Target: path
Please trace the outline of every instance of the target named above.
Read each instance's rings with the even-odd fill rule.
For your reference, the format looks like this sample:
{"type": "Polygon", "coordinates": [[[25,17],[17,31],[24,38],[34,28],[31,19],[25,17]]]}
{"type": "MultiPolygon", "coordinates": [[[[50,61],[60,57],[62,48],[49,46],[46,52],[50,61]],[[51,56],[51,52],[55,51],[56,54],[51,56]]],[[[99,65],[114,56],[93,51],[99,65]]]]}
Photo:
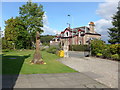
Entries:
{"type": "Polygon", "coordinates": [[[94,80],[87,76],[81,73],[63,73],[59,74],[39,74],[23,75],[19,75],[16,82],[12,82],[15,76],[11,75],[12,76],[8,75],[10,76],[4,76],[4,83],[3,87],[11,87],[8,85],[11,85],[8,83],[12,83],[11,84],[14,83],[15,83],[14,88],[108,88],[108,87],[100,83],[95,80],[94,80]],[[11,82],[10,81],[8,82],[8,80],[11,80],[11,82]]]}
{"type": "MultiPolygon", "coordinates": [[[[68,66],[88,76],[95,80],[96,80],[112,88],[118,88],[118,62],[109,60],[96,58],[90,57],[81,57],[81,58],[79,57],[75,58],[77,57],[73,57],[76,55],[73,56],[68,58],[64,58],[59,60],[59,61],[68,66]]],[[[75,53],[76,52],[72,53],[75,54],[75,53]]],[[[76,53],[78,54],[77,51],[76,53]]]]}

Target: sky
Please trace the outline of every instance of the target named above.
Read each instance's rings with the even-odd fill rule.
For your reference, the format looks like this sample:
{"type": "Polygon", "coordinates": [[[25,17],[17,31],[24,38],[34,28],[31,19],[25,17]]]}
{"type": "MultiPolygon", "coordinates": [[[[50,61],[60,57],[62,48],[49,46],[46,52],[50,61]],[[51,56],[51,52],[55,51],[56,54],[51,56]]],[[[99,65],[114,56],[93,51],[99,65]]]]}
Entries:
{"type": "MultiPolygon", "coordinates": [[[[120,0],[114,0],[114,2],[111,0],[106,0],[103,2],[34,2],[39,4],[38,5],[42,4],[45,12],[43,20],[44,22],[44,28],[43,26],[44,31],[43,35],[47,34],[52,35],[54,35],[61,32],[62,31],[67,27],[68,27],[68,24],[66,23],[70,23],[72,28],[83,26],[88,26],[88,23],[92,21],[94,22],[96,26],[95,27],[95,31],[101,34],[102,36],[102,40],[106,41],[110,38],[108,38],[108,32],[107,34],[108,28],[112,27],[112,18],[111,18],[117,11],[118,1],[120,0]],[[71,16],[68,16],[69,15],[71,16]]],[[[2,22],[1,26],[3,31],[5,27],[4,21],[5,21],[10,18],[13,17],[19,16],[19,7],[20,7],[24,4],[26,4],[26,2],[2,2],[2,22]]]]}

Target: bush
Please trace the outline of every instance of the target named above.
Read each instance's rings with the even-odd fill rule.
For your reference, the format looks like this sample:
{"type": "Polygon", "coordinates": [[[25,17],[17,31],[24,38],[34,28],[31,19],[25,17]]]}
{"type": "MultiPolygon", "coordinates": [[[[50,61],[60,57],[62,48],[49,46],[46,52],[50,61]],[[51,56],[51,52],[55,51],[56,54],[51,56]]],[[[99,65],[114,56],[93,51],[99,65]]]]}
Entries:
{"type": "Polygon", "coordinates": [[[92,40],[91,43],[91,53],[94,57],[95,56],[99,53],[103,53],[104,49],[105,49],[105,45],[104,41],[100,40],[99,40],[95,39],[97,40],[92,40]]]}
{"type": "Polygon", "coordinates": [[[42,47],[41,51],[45,51],[47,49],[43,48],[42,47]]]}
{"type": "Polygon", "coordinates": [[[89,49],[88,45],[70,45],[69,50],[78,51],[88,51],[89,49]]]}
{"type": "Polygon", "coordinates": [[[120,58],[118,54],[113,54],[115,55],[111,55],[111,58],[115,60],[120,60],[120,58]]]}
{"type": "Polygon", "coordinates": [[[51,47],[47,49],[48,54],[49,53],[56,54],[59,49],[60,48],[55,47],[51,47]]]}
{"type": "Polygon", "coordinates": [[[102,53],[97,53],[97,56],[100,57],[102,56],[102,53]]]}
{"type": "Polygon", "coordinates": [[[119,56],[120,50],[120,44],[115,44],[109,45],[111,44],[106,44],[101,40],[99,40],[95,39],[97,40],[92,40],[91,43],[91,52],[93,56],[96,56],[105,58],[109,59],[120,60],[120,54],[119,56]]]}
{"type": "Polygon", "coordinates": [[[112,54],[111,53],[109,49],[105,49],[103,52],[103,56],[102,54],[103,58],[105,58],[110,59],[112,54]]]}
{"type": "Polygon", "coordinates": [[[2,39],[2,49],[14,49],[13,41],[8,41],[3,38],[2,39]]]}
{"type": "Polygon", "coordinates": [[[113,44],[111,45],[110,46],[110,50],[112,54],[115,54],[120,53],[120,44],[113,44]]]}

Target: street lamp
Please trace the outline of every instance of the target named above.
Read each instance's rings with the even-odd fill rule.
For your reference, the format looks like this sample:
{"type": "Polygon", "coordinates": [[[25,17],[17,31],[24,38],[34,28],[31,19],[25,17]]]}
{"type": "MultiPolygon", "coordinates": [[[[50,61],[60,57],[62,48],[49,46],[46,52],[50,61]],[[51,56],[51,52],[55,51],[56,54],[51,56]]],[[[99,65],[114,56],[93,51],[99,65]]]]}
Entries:
{"type": "Polygon", "coordinates": [[[70,29],[70,23],[67,23],[69,26],[70,29]]]}
{"type": "MultiPolygon", "coordinates": [[[[73,43],[73,28],[72,30],[72,45],[73,43]]],[[[71,30],[70,26],[71,28],[70,22],[66,24],[70,25],[69,26],[69,27],[71,30]]],[[[71,17],[71,15],[69,14],[66,16],[71,17]]],[[[72,52],[73,50],[73,45],[72,47],[72,52]]]]}

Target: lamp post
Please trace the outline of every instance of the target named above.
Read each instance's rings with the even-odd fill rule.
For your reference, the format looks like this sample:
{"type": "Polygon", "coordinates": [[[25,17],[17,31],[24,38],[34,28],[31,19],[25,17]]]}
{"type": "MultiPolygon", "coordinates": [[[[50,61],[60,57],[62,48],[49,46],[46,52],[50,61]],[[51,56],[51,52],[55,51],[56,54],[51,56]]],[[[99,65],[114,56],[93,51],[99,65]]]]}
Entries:
{"type": "Polygon", "coordinates": [[[70,23],[67,23],[69,27],[70,29],[70,23]]]}
{"type": "MultiPolygon", "coordinates": [[[[73,43],[73,28],[72,30],[72,45],[73,43]]],[[[70,29],[71,29],[71,24],[69,23],[71,22],[67,23],[68,24],[70,29]]],[[[71,17],[70,13],[69,15],[68,13],[68,17],[71,17]]],[[[73,45],[72,47],[72,52],[73,50],[73,45]]]]}
{"type": "MultiPolygon", "coordinates": [[[[70,24],[69,20],[67,24],[69,25],[69,29],[70,28],[70,24]]],[[[72,15],[68,14],[68,18],[69,17],[72,15]]]]}

